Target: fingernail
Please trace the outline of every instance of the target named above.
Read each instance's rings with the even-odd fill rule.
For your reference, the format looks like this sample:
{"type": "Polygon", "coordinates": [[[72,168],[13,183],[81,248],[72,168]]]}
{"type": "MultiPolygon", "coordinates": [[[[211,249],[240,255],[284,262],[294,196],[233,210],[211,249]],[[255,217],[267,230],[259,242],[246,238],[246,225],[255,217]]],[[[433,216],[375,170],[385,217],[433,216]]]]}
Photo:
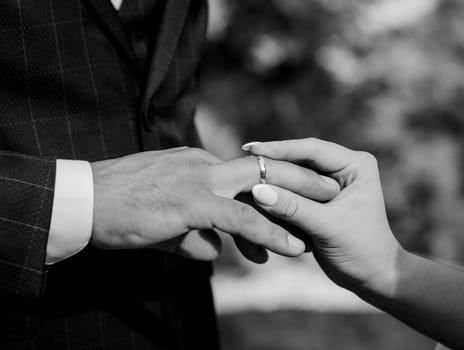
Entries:
{"type": "Polygon", "coordinates": [[[245,144],[240,148],[244,151],[250,151],[251,147],[257,144],[262,143],[260,142],[250,142],[245,144]]]}
{"type": "Polygon", "coordinates": [[[306,246],[304,242],[299,239],[295,237],[290,234],[288,234],[287,237],[288,242],[291,247],[295,248],[296,251],[300,252],[304,252],[306,248],[306,246]]]}
{"type": "Polygon", "coordinates": [[[340,188],[340,186],[338,182],[334,179],[333,178],[321,175],[321,177],[324,181],[328,183],[332,186],[336,186],[339,190],[340,188]]]}
{"type": "Polygon", "coordinates": [[[276,203],[278,199],[278,195],[276,191],[270,186],[265,184],[257,184],[259,185],[255,185],[252,189],[252,193],[255,199],[261,204],[267,206],[272,206],[276,203]]]}

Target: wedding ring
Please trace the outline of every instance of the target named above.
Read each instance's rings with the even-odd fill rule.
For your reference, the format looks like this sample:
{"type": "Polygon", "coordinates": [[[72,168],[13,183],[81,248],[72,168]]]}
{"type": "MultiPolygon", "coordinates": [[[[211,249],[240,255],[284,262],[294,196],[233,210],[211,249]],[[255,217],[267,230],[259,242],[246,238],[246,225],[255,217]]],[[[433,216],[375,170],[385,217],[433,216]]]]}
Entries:
{"type": "Polygon", "coordinates": [[[260,184],[267,184],[267,180],[266,176],[267,174],[267,170],[265,160],[262,156],[257,156],[258,160],[260,175],[260,184]]]}

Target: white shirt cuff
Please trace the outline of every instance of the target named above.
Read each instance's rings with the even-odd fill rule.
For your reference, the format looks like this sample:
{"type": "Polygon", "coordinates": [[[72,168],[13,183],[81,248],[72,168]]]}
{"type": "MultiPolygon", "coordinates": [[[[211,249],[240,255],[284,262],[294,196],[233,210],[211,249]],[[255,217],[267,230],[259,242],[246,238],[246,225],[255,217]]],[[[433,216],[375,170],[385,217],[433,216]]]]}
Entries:
{"type": "Polygon", "coordinates": [[[124,0],[111,0],[111,1],[113,5],[116,10],[119,10],[122,4],[122,1],[124,0]]]}
{"type": "Polygon", "coordinates": [[[90,163],[85,161],[69,160],[64,160],[58,159],[56,162],[56,175],[52,214],[47,249],[46,264],[49,265],[70,257],[74,255],[86,247],[91,237],[93,220],[93,210],[94,200],[93,177],[90,163]]]}

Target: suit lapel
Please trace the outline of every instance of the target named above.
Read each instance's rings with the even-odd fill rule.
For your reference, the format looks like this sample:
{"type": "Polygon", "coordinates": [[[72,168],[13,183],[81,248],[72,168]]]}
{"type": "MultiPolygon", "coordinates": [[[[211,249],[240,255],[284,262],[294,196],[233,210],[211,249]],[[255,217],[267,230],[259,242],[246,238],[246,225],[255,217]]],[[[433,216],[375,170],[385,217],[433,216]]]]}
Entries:
{"type": "Polygon", "coordinates": [[[118,13],[109,0],[81,0],[86,7],[97,17],[98,23],[102,26],[104,31],[115,44],[115,45],[119,50],[130,62],[133,67],[137,70],[139,70],[133,49],[127,34],[124,29],[118,13]]]}
{"type": "Polygon", "coordinates": [[[145,89],[142,110],[147,111],[151,99],[162,82],[168,70],[177,46],[177,44],[189,10],[190,0],[167,0],[166,6],[157,38],[151,62],[150,62],[146,88],[145,89]]]}

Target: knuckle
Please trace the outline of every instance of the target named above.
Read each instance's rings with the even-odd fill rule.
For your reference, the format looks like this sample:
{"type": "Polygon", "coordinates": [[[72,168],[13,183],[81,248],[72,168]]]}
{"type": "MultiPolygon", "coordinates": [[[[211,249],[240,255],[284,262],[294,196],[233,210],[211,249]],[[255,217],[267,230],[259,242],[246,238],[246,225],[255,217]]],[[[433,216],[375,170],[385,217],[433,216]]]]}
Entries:
{"type": "Polygon", "coordinates": [[[304,140],[304,141],[309,144],[313,144],[318,140],[314,137],[309,137],[304,140]]]}
{"type": "Polygon", "coordinates": [[[207,152],[202,149],[194,147],[188,149],[187,152],[189,152],[192,157],[194,157],[203,158],[207,152]]]}
{"type": "Polygon", "coordinates": [[[190,149],[186,150],[188,157],[187,163],[190,167],[195,169],[200,168],[207,168],[214,163],[218,163],[216,159],[213,155],[206,151],[202,149],[198,148],[188,148],[190,149]]]}
{"type": "Polygon", "coordinates": [[[201,148],[196,147],[192,147],[187,150],[187,151],[194,156],[199,158],[202,159],[208,160],[212,159],[216,159],[216,157],[214,155],[207,151],[201,148]]]}
{"type": "Polygon", "coordinates": [[[314,188],[316,183],[317,184],[320,180],[321,182],[321,177],[316,173],[309,169],[302,168],[298,169],[299,173],[298,174],[298,178],[302,180],[298,182],[299,188],[302,192],[305,190],[309,189],[314,188]]]}
{"type": "Polygon", "coordinates": [[[319,153],[319,149],[317,141],[317,139],[313,138],[309,138],[307,141],[307,145],[305,146],[309,149],[307,150],[311,150],[309,157],[308,155],[308,160],[311,162],[316,161],[314,160],[318,159],[319,153]]]}
{"type": "Polygon", "coordinates": [[[282,213],[283,218],[288,220],[294,218],[298,210],[298,201],[295,199],[289,199],[284,203],[282,213]]]}
{"type": "Polygon", "coordinates": [[[287,239],[286,234],[281,231],[277,226],[273,225],[271,231],[270,229],[269,237],[270,241],[280,245],[286,245],[287,241],[287,239]]]}
{"type": "Polygon", "coordinates": [[[246,161],[251,162],[257,162],[258,160],[258,156],[252,155],[251,154],[244,157],[245,162],[246,161]]]}
{"type": "MultiPolygon", "coordinates": [[[[259,160],[258,156],[249,154],[251,155],[244,156],[243,159],[244,163],[242,164],[247,164],[253,166],[257,166],[259,160]]],[[[266,165],[268,168],[269,164],[269,160],[267,159],[266,159],[266,165]]]]}
{"type": "Polygon", "coordinates": [[[377,160],[375,156],[368,152],[360,151],[362,152],[358,152],[358,154],[360,158],[363,163],[372,166],[377,166],[377,160]]]}
{"type": "Polygon", "coordinates": [[[246,205],[242,205],[239,210],[239,214],[240,222],[242,226],[247,226],[251,224],[253,224],[257,221],[258,213],[256,210],[251,207],[246,205]]]}
{"type": "Polygon", "coordinates": [[[198,147],[190,147],[189,150],[190,152],[194,152],[200,154],[206,153],[207,152],[202,149],[198,147]]]}

